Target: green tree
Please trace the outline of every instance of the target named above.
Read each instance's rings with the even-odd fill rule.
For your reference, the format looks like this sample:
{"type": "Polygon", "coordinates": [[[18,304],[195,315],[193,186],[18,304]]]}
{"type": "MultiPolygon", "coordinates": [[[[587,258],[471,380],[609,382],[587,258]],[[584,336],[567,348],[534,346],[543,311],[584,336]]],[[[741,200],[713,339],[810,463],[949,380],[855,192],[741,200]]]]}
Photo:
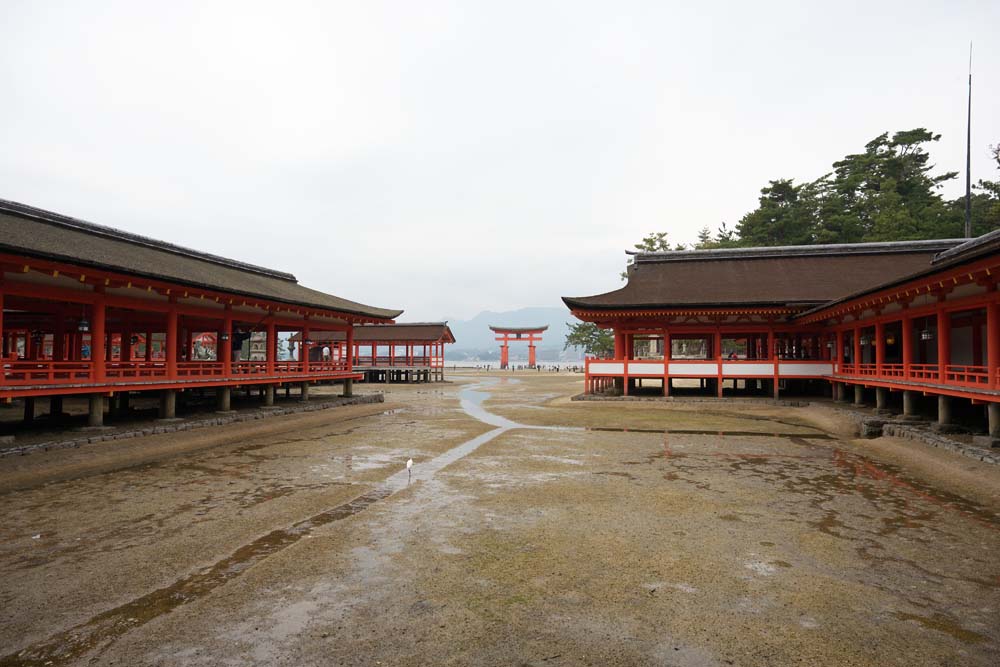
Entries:
{"type": "MultiPolygon", "coordinates": [[[[664,252],[672,250],[668,241],[666,232],[653,232],[648,234],[638,243],[634,244],[634,248],[640,252],[664,252]]],[[[621,280],[627,280],[628,276],[628,267],[634,263],[634,259],[630,256],[627,261],[626,270],[620,274],[621,280]]],[[[684,250],[684,245],[678,245],[673,249],[680,250],[684,250]]]]}
{"type": "MultiPolygon", "coordinates": [[[[980,180],[972,186],[971,207],[972,235],[978,236],[1000,228],[1000,172],[996,180],[980,180]]],[[[964,223],[965,200],[964,195],[950,202],[950,206],[956,215],[960,215],[964,223]]],[[[1000,170],[1000,144],[990,147],[991,154],[997,164],[998,173],[1000,170]]]]}
{"type": "Polygon", "coordinates": [[[814,223],[811,208],[801,196],[806,186],[796,184],[790,179],[771,180],[769,185],[761,189],[758,208],[744,216],[737,225],[736,231],[740,239],[740,245],[749,246],[799,245],[812,243],[814,223]]]}
{"type": "Polygon", "coordinates": [[[762,190],[758,208],[743,217],[737,226],[735,244],[742,246],[761,246],[921,239],[954,237],[961,232],[962,220],[953,203],[944,200],[938,192],[943,184],[957,176],[956,172],[934,174],[927,147],[941,138],[923,127],[892,134],[884,133],[867,143],[863,152],[848,155],[833,164],[833,171],[814,181],[797,185],[790,179],[773,180],[762,190]]]}
{"type": "Polygon", "coordinates": [[[614,335],[612,331],[599,328],[596,324],[587,322],[567,323],[569,330],[565,338],[564,350],[570,347],[578,347],[583,349],[586,354],[599,357],[610,357],[614,351],[614,335]]]}

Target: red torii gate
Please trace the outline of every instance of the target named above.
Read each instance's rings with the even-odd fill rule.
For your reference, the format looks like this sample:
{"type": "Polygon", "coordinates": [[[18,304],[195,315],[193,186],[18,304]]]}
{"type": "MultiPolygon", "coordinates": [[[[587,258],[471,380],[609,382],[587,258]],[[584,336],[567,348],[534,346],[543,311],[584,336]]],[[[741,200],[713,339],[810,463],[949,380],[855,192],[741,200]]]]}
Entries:
{"type": "Polygon", "coordinates": [[[509,343],[513,341],[528,341],[529,359],[529,367],[535,368],[536,364],[536,343],[542,342],[541,333],[547,330],[548,326],[534,327],[503,327],[491,325],[489,328],[497,335],[496,340],[502,342],[500,364],[501,370],[509,367],[509,343]]]}

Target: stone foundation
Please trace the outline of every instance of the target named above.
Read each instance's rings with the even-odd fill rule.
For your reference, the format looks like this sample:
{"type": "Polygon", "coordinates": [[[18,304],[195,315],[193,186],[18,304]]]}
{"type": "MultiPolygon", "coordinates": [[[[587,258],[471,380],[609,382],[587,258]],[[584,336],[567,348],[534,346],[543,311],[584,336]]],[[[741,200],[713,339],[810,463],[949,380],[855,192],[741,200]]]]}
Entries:
{"type": "Polygon", "coordinates": [[[328,400],[297,404],[289,406],[269,407],[239,412],[231,412],[224,415],[217,414],[205,419],[178,420],[174,423],[164,423],[160,421],[153,425],[126,431],[107,432],[69,440],[37,443],[20,447],[11,447],[0,451],[0,458],[13,455],[25,455],[36,452],[79,447],[83,445],[168,433],[263,419],[267,417],[322,410],[342,406],[380,403],[384,402],[384,394],[376,393],[345,398],[341,397],[328,400]]]}

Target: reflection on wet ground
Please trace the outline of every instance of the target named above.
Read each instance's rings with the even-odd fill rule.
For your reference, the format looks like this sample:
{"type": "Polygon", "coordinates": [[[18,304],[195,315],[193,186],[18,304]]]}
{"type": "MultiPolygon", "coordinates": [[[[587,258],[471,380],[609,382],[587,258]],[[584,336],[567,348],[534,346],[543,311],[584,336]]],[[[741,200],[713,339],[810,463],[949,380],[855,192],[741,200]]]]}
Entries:
{"type": "MultiPolygon", "coordinates": [[[[522,426],[485,411],[480,404],[490,395],[475,388],[494,383],[486,379],[478,385],[465,386],[460,393],[461,406],[471,415],[497,428],[471,439],[416,467],[416,472],[402,470],[390,476],[372,490],[348,502],[282,529],[275,530],[239,548],[223,560],[162,588],[103,613],[44,642],[0,658],[0,667],[66,664],[93,650],[106,646],[125,633],[179,607],[202,597],[241,574],[256,563],[294,544],[317,528],[351,517],[408,486],[415,481],[430,479],[436,472],[467,455],[508,430],[522,426]]],[[[183,464],[193,470],[215,473],[213,469],[206,470],[201,464],[183,464]]],[[[245,452],[259,446],[250,445],[237,450],[245,452]]],[[[175,511],[180,512],[191,508],[180,507],[175,511]]]]}
{"type": "MultiPolygon", "coordinates": [[[[336,505],[330,501],[294,516],[312,516],[272,531],[233,550],[223,559],[0,659],[0,665],[62,665],[103,652],[126,633],[206,595],[324,527],[351,517],[422,481],[416,492],[365,516],[387,515],[416,526],[421,540],[448,546],[421,576],[487,585],[491,575],[482,569],[529,552],[531,558],[555,557],[536,577],[516,576],[495,581],[519,590],[505,591],[502,613],[571,614],[575,601],[592,594],[588,582],[562,592],[544,588],[546,577],[556,579],[571,569],[563,552],[539,537],[563,530],[554,522],[525,540],[523,531],[568,507],[587,529],[605,504],[618,513],[603,528],[608,534],[625,525],[611,562],[655,570],[642,602],[696,594],[699,608],[719,605],[711,595],[723,595],[723,613],[763,618],[768,603],[794,609],[814,578],[884,597],[874,611],[843,606],[831,615],[803,615],[794,628],[843,632],[839,612],[851,622],[886,626],[889,633],[908,626],[987,654],[1000,639],[994,611],[1000,579],[995,563],[1000,516],[985,507],[910,476],[902,469],[859,454],[824,432],[797,432],[773,419],[773,432],[751,431],[756,425],[732,420],[733,430],[527,426],[483,408],[509,379],[496,377],[465,386],[458,394],[461,411],[493,428],[415,466],[412,477],[403,469],[371,487],[345,472],[395,468],[401,461],[366,444],[304,460],[313,475],[294,481],[280,474],[263,475],[254,464],[275,459],[256,443],[236,448],[243,459],[205,457],[171,464],[195,487],[203,480],[226,476],[260,482],[252,489],[198,493],[171,512],[201,517],[217,510],[251,508],[268,500],[332,485],[357,486],[358,497],[336,505]],[[660,581],[679,574],[685,558],[712,563],[711,579],[660,581]],[[453,532],[416,517],[435,498],[447,509],[453,532]],[[638,559],[631,544],[668,536],[670,546],[653,560],[638,559]],[[456,509],[446,503],[450,484],[467,492],[468,506],[456,509]],[[509,436],[439,476],[438,472],[508,432],[509,436]],[[476,549],[476,540],[492,537],[498,553],[476,549]],[[490,505],[491,499],[519,499],[523,505],[490,505]],[[451,558],[459,566],[439,576],[438,567],[451,558]],[[453,517],[465,511],[474,519],[465,525],[453,517]],[[727,579],[737,580],[736,589],[725,589],[727,579]],[[731,559],[737,574],[723,569],[731,559]]],[[[86,541],[101,549],[127,549],[136,541],[184,530],[164,516],[142,516],[130,535],[123,527],[86,541]]],[[[309,443],[349,435],[365,426],[342,424],[281,441],[309,443]]],[[[466,597],[415,601],[421,610],[460,606],[466,597]]],[[[39,551],[17,563],[22,569],[47,564],[58,554],[39,551]]],[[[477,589],[470,589],[480,611],[496,612],[495,599],[477,589]]],[[[619,579],[608,589],[596,589],[605,605],[624,595],[619,579]]],[[[131,485],[110,491],[111,502],[126,502],[129,494],[146,490],[131,485]]],[[[668,612],[684,612],[683,603],[674,598],[668,612]]],[[[416,425],[402,412],[391,423],[416,425]]],[[[582,549],[589,534],[568,543],[582,549]]],[[[809,599],[810,612],[827,609],[809,599]]],[[[363,609],[368,597],[350,600],[363,609]]],[[[371,542],[362,542],[369,553],[379,548],[371,542]]],[[[629,614],[640,603],[626,599],[629,614]]],[[[737,627],[723,620],[718,630],[737,627]]],[[[594,613],[614,615],[609,606],[594,613]]],[[[62,556],[80,548],[69,544],[62,556]]],[[[779,627],[775,635],[794,631],[779,627]]]]}
{"type": "Polygon", "coordinates": [[[708,435],[742,437],[804,438],[823,440],[830,440],[834,437],[825,433],[791,433],[721,430],[670,429],[628,428],[620,427],[587,427],[586,431],[632,433],[649,433],[669,435],[708,435]]]}

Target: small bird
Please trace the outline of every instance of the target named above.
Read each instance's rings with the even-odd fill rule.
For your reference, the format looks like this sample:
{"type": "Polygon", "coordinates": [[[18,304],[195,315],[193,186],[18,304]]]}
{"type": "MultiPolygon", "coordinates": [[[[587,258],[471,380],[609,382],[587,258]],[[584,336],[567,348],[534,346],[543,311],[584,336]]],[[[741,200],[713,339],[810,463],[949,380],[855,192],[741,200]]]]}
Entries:
{"type": "Polygon", "coordinates": [[[412,473],[413,461],[411,457],[410,459],[408,459],[406,463],[406,467],[408,472],[408,482],[412,477],[412,473]]]}

